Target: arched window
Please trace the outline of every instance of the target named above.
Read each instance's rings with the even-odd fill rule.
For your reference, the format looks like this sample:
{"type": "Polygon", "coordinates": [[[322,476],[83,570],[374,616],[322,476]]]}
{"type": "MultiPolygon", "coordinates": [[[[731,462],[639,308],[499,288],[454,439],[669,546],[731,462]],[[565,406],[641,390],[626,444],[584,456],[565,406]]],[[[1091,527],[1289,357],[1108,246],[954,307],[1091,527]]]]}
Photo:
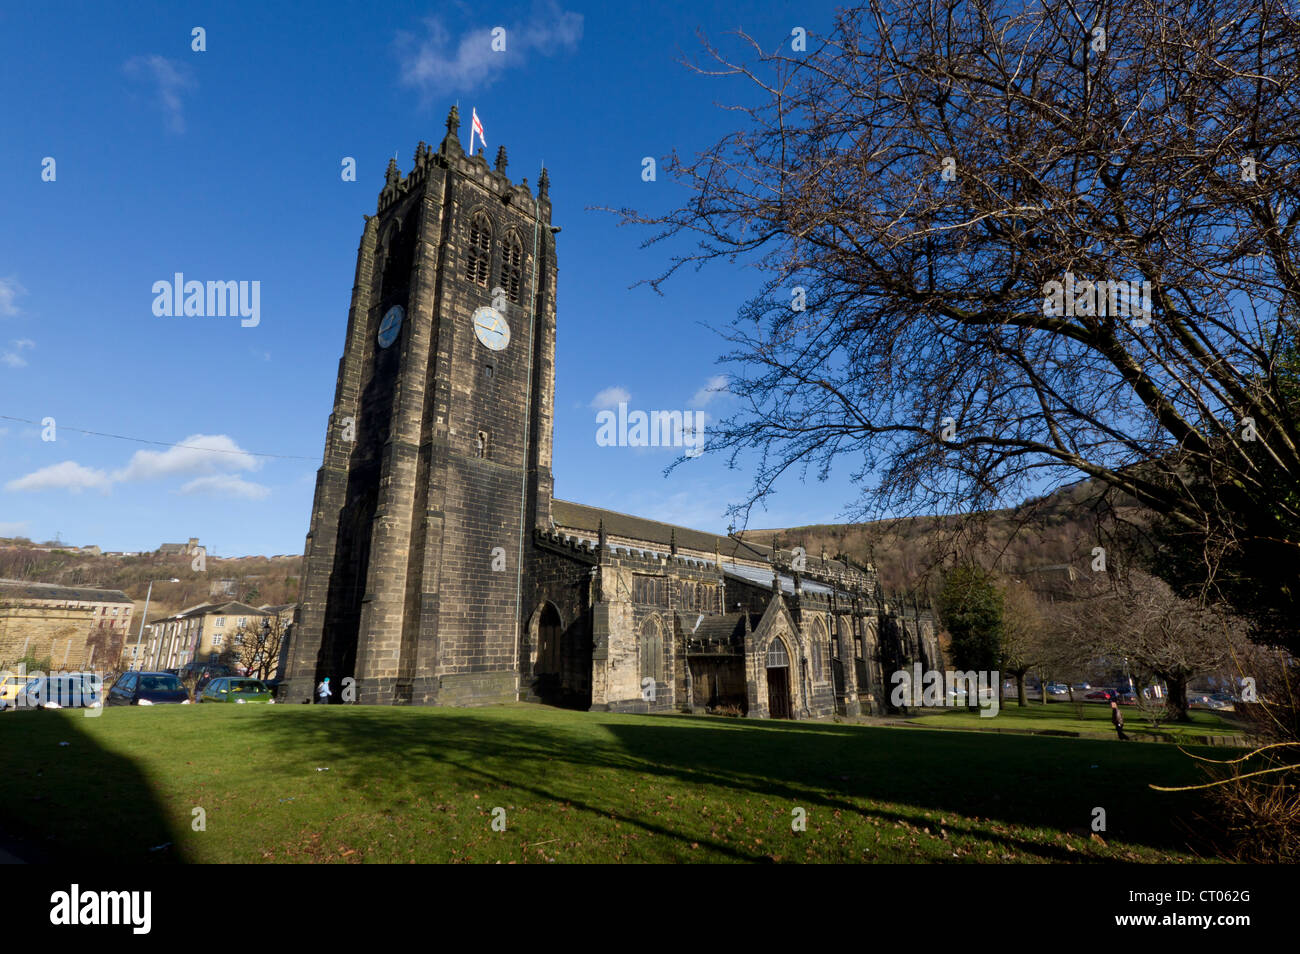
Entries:
{"type": "Polygon", "coordinates": [[[779,638],[774,638],[770,645],[767,654],[767,668],[784,668],[789,667],[790,662],[784,642],[779,638]]]}
{"type": "Polygon", "coordinates": [[[664,682],[663,669],[663,642],[661,629],[657,619],[652,616],[642,624],[640,638],[641,668],[641,676],[643,680],[648,677],[658,682],[664,682]]]}
{"type": "Polygon", "coordinates": [[[814,622],[811,633],[813,673],[814,680],[820,683],[823,679],[823,648],[826,642],[825,629],[819,620],[814,622]]]}
{"type": "Polygon", "coordinates": [[[491,224],[487,216],[481,211],[472,215],[469,231],[466,277],[471,281],[483,287],[487,287],[490,268],[492,235],[491,224]]]}
{"type": "Polygon", "coordinates": [[[501,268],[501,283],[510,301],[516,304],[520,304],[523,287],[523,250],[522,243],[517,232],[511,231],[506,237],[503,244],[501,268]]]}

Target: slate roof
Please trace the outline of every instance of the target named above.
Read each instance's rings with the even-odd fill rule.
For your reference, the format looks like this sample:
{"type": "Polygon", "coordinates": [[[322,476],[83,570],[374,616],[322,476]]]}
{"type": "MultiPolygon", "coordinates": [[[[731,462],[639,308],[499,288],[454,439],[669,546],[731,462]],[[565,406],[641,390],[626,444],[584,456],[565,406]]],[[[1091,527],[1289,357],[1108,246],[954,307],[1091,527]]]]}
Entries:
{"type": "Polygon", "coordinates": [[[608,535],[654,544],[668,552],[675,531],[677,547],[711,554],[717,548],[723,556],[734,556],[742,559],[766,561],[771,551],[770,547],[743,542],[733,537],[709,533],[558,499],[552,499],[552,516],[555,526],[560,529],[581,531],[595,540],[602,520],[608,535]]]}
{"type": "MultiPolygon", "coordinates": [[[[723,570],[739,569],[728,561],[768,563],[774,550],[769,546],[656,521],[568,501],[552,499],[552,520],[557,529],[576,533],[595,542],[602,521],[609,536],[639,541],[668,552],[674,535],[679,548],[708,554],[717,551],[723,559],[723,570]]],[[[834,560],[823,561],[811,554],[806,554],[808,566],[832,575],[841,572],[858,575],[861,571],[834,560]]],[[[820,584],[813,584],[805,579],[804,587],[808,592],[830,593],[830,588],[820,584]]],[[[793,580],[783,576],[783,590],[793,593],[793,580]]],[[[784,560],[789,560],[792,550],[782,549],[775,552],[784,560]]],[[[762,583],[770,587],[771,575],[768,571],[762,583]]]]}
{"type": "Polygon", "coordinates": [[[30,599],[67,602],[77,601],[84,602],[132,604],[133,600],[122,591],[88,587],[76,587],[17,580],[0,580],[0,599],[30,599]]]}
{"type": "Polygon", "coordinates": [[[269,615],[268,612],[237,601],[228,601],[221,603],[212,603],[199,605],[172,615],[164,616],[148,622],[148,626],[172,620],[214,614],[229,615],[262,616],[269,615]]]}

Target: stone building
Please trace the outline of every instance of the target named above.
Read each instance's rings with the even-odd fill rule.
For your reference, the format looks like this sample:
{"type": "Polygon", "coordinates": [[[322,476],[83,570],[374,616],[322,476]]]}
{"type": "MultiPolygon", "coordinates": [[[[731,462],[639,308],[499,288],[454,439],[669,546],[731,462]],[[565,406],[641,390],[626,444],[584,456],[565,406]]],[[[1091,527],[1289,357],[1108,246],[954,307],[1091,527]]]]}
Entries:
{"type": "Polygon", "coordinates": [[[146,626],[142,665],[135,667],[148,671],[179,669],[192,664],[216,664],[222,656],[234,651],[236,634],[246,627],[260,625],[261,620],[270,617],[269,612],[235,601],[197,605],[172,615],[158,618],[146,626]]]}
{"type": "Polygon", "coordinates": [[[124,592],[90,587],[76,587],[16,580],[0,580],[0,667],[13,664],[23,658],[49,660],[54,669],[113,668],[117,666],[129,634],[133,605],[132,601],[124,592]]]}
{"type": "Polygon", "coordinates": [[[888,672],[916,661],[941,669],[932,615],[886,598],[873,570],[553,499],[551,470],[557,287],[556,240],[545,168],[534,190],[508,179],[506,151],[499,149],[494,166],[461,150],[458,111],[453,107],[439,148],[420,143],[407,176],[390,160],[375,216],[365,216],[343,351],[305,550],[303,583],[282,693],[292,701],[306,700],[321,677],[354,678],[357,703],[477,704],[524,699],[595,709],[650,711],[713,709],[796,719],[882,710],[888,672]]]}

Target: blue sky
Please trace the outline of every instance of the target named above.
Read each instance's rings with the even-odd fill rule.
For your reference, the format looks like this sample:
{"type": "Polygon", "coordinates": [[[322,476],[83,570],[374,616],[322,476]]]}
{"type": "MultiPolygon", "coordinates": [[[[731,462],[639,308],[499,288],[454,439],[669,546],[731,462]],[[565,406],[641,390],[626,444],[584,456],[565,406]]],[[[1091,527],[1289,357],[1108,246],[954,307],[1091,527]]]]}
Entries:
{"type": "MultiPolygon", "coordinates": [[[[597,446],[596,411],[622,397],[631,409],[704,410],[713,420],[731,410],[728,397],[712,392],[725,343],[716,335],[759,283],[752,270],[717,265],[673,279],[662,297],[634,283],[663,271],[667,251],[640,248],[644,233],[591,206],[666,209],[684,195],[665,174],[643,182],[641,159],[704,149],[737,121],[715,105],[745,94],[738,82],[698,77],[677,61],[701,53],[697,30],[718,42],[740,27],[773,48],[800,25],[813,35],[830,27],[832,4],[684,3],[677,9],[555,3],[503,4],[379,4],[184,4],[9,4],[0,10],[0,82],[4,135],[0,163],[0,416],[0,449],[0,533],[134,551],[197,535],[218,556],[302,552],[341,350],[363,213],[373,213],[387,160],[395,154],[404,173],[418,141],[440,142],[449,104],[459,101],[467,146],[471,107],[484,121],[490,159],[504,143],[515,181],[548,166],[558,243],[559,287],[554,472],[558,497],[711,530],[726,529],[725,507],[743,499],[751,477],[706,454],[663,476],[674,450],[597,446]],[[152,286],[178,272],[194,279],[260,281],[260,320],[155,317],[152,286]],[[506,27],[506,55],[490,52],[490,30],[506,27]],[[356,158],[357,182],[339,176],[343,157],[356,158]],[[205,30],[206,51],[191,50],[194,27],[205,30]],[[79,433],[77,429],[159,442],[151,444],[79,433]],[[54,418],[53,441],[37,422],[54,418]]],[[[834,521],[853,499],[848,463],[826,483],[789,481],[751,527],[834,521]]]]}

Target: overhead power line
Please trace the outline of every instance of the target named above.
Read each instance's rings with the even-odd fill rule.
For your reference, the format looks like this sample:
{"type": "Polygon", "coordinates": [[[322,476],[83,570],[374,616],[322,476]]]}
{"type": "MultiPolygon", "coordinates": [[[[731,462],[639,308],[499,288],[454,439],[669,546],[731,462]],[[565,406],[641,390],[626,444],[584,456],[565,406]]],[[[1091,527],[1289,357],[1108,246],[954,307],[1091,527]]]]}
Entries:
{"type": "MultiPolygon", "coordinates": [[[[191,449],[212,453],[220,453],[278,459],[314,461],[316,458],[293,455],[274,454],[206,447],[175,442],[159,441],[83,429],[64,424],[56,424],[59,429],[81,434],[108,438],[158,446],[191,449]]],[[[44,426],[39,422],[0,414],[0,420],[19,422],[39,427],[44,426]]]]}

